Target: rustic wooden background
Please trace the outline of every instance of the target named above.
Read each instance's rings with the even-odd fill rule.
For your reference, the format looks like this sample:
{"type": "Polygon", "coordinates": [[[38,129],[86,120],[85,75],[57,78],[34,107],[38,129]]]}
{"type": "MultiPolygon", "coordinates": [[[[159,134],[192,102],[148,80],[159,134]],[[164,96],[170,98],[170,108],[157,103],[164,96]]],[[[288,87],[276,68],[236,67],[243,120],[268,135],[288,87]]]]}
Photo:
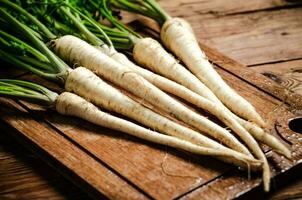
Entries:
{"type": "MultiPolygon", "coordinates": [[[[301,1],[269,0],[256,0],[250,1],[228,0],[226,4],[224,0],[161,0],[160,3],[174,16],[179,16],[184,17],[190,21],[196,33],[202,44],[215,48],[225,55],[248,67],[248,70],[253,70],[266,76],[281,86],[279,88],[286,88],[296,94],[302,94],[302,3],[301,1]]],[[[55,199],[87,199],[87,195],[78,189],[76,185],[67,180],[54,170],[50,165],[54,163],[46,163],[39,157],[34,153],[29,151],[24,147],[15,139],[13,131],[2,122],[0,125],[0,199],[40,199],[44,198],[55,199]]],[[[302,182],[298,175],[295,180],[279,187],[266,197],[273,199],[295,199],[302,198],[302,182]]],[[[299,108],[292,111],[299,113],[299,108]]],[[[249,81],[248,74],[244,79],[249,81]]],[[[236,74],[236,71],[230,72],[236,74]]]]}

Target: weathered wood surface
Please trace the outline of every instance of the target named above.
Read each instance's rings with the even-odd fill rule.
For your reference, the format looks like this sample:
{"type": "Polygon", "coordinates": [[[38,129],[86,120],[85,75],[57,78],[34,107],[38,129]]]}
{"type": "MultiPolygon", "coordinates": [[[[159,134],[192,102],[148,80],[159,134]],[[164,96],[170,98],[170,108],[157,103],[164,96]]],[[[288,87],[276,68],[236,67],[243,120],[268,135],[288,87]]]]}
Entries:
{"type": "MultiPolygon", "coordinates": [[[[76,180],[82,179],[89,184],[89,189],[86,194],[90,194],[91,187],[99,192],[109,198],[141,199],[144,199],[144,195],[139,192],[120,177],[103,165],[103,164],[68,140],[52,127],[42,120],[37,118],[35,119],[31,116],[19,105],[11,101],[6,101],[5,99],[1,99],[1,108],[0,106],[1,119],[20,132],[24,139],[27,140],[36,145],[45,152],[46,152],[49,157],[58,161],[68,169],[74,176],[78,177],[76,180]],[[116,187],[116,190],[111,189],[116,187]]],[[[86,185],[83,185],[82,189],[85,189],[86,185]]]]}
{"type": "Polygon", "coordinates": [[[291,91],[300,95],[302,95],[302,60],[293,60],[295,61],[290,61],[271,64],[261,65],[253,67],[253,70],[257,71],[257,72],[262,74],[273,80],[275,82],[291,91]]]}
{"type": "Polygon", "coordinates": [[[23,145],[13,138],[7,130],[3,130],[1,126],[0,131],[0,199],[65,199],[63,198],[72,199],[82,199],[88,196],[68,181],[57,172],[50,167],[34,154],[26,149],[23,145]]]}
{"type": "Polygon", "coordinates": [[[247,1],[243,2],[240,0],[228,0],[227,3],[223,0],[210,0],[212,1],[204,0],[159,0],[158,2],[164,7],[167,12],[174,16],[185,17],[197,16],[201,16],[204,18],[210,18],[221,17],[225,15],[237,14],[256,11],[282,8],[286,7],[286,8],[302,4],[301,1],[275,0],[259,0],[247,1]]]}
{"type": "MultiPolygon", "coordinates": [[[[88,167],[86,162],[71,160],[68,157],[67,151],[54,149],[46,144],[48,157],[53,154],[56,159],[65,164],[68,171],[77,171],[79,177],[86,180],[98,191],[108,197],[117,199],[119,195],[134,195],[122,198],[148,198],[148,196],[155,198],[167,199],[181,197],[185,199],[194,198],[220,199],[231,198],[248,191],[260,183],[259,176],[253,175],[249,182],[245,173],[240,173],[231,167],[213,159],[196,156],[161,146],[145,142],[126,135],[91,125],[81,120],[60,116],[52,112],[46,114],[44,110],[24,104],[30,114],[22,108],[16,112],[28,117],[17,120],[16,116],[8,115],[7,122],[16,127],[26,131],[25,136],[33,142],[45,144],[46,138],[42,136],[37,138],[33,137],[31,131],[36,130],[35,123],[43,124],[39,133],[45,131],[51,135],[50,139],[56,143],[60,140],[60,145],[73,150],[75,158],[91,160],[103,175],[88,173],[83,170],[88,167]],[[27,118],[34,113],[38,116],[34,119],[27,118]],[[54,137],[53,133],[60,134],[54,137]],[[22,123],[16,122],[23,119],[22,123]],[[78,161],[82,165],[77,165],[78,161]]],[[[301,146],[302,140],[300,135],[294,134],[287,129],[287,120],[294,115],[287,111],[282,102],[250,85],[253,85],[281,99],[285,94],[283,86],[278,89],[277,85],[260,75],[247,69],[243,66],[229,58],[231,51],[222,51],[225,55],[218,53],[214,50],[203,45],[206,49],[207,54],[219,67],[219,71],[228,82],[245,97],[253,103],[263,116],[270,121],[270,133],[276,134],[274,123],[282,124],[276,128],[292,144],[291,146],[295,151],[294,159],[290,161],[268,151],[274,174],[284,172],[301,158],[301,146]],[[237,76],[230,75],[226,70],[237,76]]],[[[243,32],[238,33],[238,38],[233,40],[235,46],[243,46],[245,41],[251,37],[246,35],[250,31],[249,27],[251,23],[243,23],[254,16],[271,16],[266,20],[274,22],[279,21],[276,28],[289,24],[286,29],[296,35],[300,29],[291,25],[300,22],[293,22],[297,19],[290,12],[294,11],[299,16],[295,9],[273,10],[279,7],[284,8],[293,4],[283,0],[255,1],[244,2],[232,0],[227,5],[219,1],[185,1],[181,0],[170,2],[166,0],[160,2],[166,7],[176,5],[167,9],[174,15],[185,16],[192,20],[194,28],[201,25],[203,19],[207,19],[213,25],[211,29],[215,34],[219,31],[231,34],[223,29],[215,31],[215,20],[220,20],[221,27],[224,20],[230,24],[232,17],[239,22],[231,27],[237,30],[244,28],[243,32]],[[262,12],[253,12],[260,9],[273,9],[272,11],[262,12]],[[282,14],[281,12],[286,12],[292,17],[282,14]],[[197,15],[190,18],[191,14],[197,15]],[[187,12],[188,9],[195,12],[187,12]],[[288,18],[282,21],[282,17],[288,18]],[[251,13],[241,13],[247,11],[251,13]]],[[[10,191],[6,190],[5,195],[18,194],[20,188],[24,193],[28,190],[38,192],[32,197],[39,197],[39,191],[47,196],[49,190],[49,195],[55,198],[70,198],[74,199],[72,185],[69,193],[65,195],[52,189],[51,183],[41,191],[36,185],[42,184],[39,179],[35,179],[36,175],[28,175],[34,180],[33,187],[16,183],[10,191]]],[[[270,52],[259,47],[256,51],[262,51],[261,60],[249,65],[271,62],[274,53],[276,58],[274,61],[293,59],[287,55],[280,58],[279,51],[270,52]],[[262,53],[267,55],[267,60],[263,57],[262,53]]],[[[254,47],[248,41],[244,55],[237,51],[238,61],[242,62],[250,56],[255,56],[252,51],[254,47]]],[[[259,35],[260,40],[256,44],[260,43],[261,35],[266,33],[261,30],[269,30],[268,22],[262,23],[258,22],[254,29],[260,30],[259,35]]],[[[224,38],[222,33],[213,39],[201,40],[207,44],[221,50],[220,46],[214,46],[212,42],[217,38],[224,38]]],[[[9,108],[14,109],[15,104],[5,102],[6,107],[0,106],[7,113],[13,113],[9,108]]],[[[276,43],[281,39],[271,32],[268,37],[273,37],[276,43]]],[[[3,186],[9,189],[9,182],[16,180],[11,177],[3,186]]],[[[294,96],[288,103],[293,105],[298,96],[294,96]]],[[[296,38],[292,38],[283,42],[299,42],[296,38]]],[[[31,75],[21,76],[26,79],[32,79],[31,75]]],[[[201,28],[196,30],[201,39],[201,28]]],[[[57,89],[57,85],[51,85],[51,89],[57,89]]],[[[255,66],[256,71],[263,66],[255,66]]],[[[286,51],[286,45],[280,44],[286,51]]],[[[299,191],[292,195],[299,196],[299,191]]],[[[70,177],[68,173],[62,173],[66,176],[70,177]]],[[[21,166],[20,172],[25,167],[21,166]]],[[[274,63],[270,67],[274,69],[274,63]]],[[[1,177],[9,177],[5,174],[1,177]]],[[[27,181],[22,179],[22,183],[27,181]]],[[[26,171],[25,174],[31,173],[26,171]]]]}
{"type": "Polygon", "coordinates": [[[267,11],[263,11],[244,14],[240,14],[207,19],[203,19],[203,15],[187,17],[188,21],[192,23],[197,36],[201,42],[215,48],[233,59],[246,65],[255,65],[265,63],[290,60],[300,58],[302,58],[302,42],[301,38],[302,32],[302,8],[295,8],[291,9],[287,9],[267,11]]]}

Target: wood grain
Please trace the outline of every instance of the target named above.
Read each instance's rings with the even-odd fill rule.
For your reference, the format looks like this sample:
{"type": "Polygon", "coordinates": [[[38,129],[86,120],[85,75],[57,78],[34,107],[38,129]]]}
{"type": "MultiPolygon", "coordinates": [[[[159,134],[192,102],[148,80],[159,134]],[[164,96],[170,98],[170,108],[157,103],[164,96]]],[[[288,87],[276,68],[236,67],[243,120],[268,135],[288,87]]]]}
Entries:
{"type": "Polygon", "coordinates": [[[276,63],[263,65],[259,65],[252,68],[256,71],[262,74],[273,80],[275,82],[291,91],[292,91],[298,94],[302,95],[302,60],[293,60],[295,61],[291,61],[276,63]]]}
{"type": "Polygon", "coordinates": [[[145,197],[125,181],[104,166],[92,157],[78,148],[72,143],[66,139],[43,121],[38,122],[30,116],[27,113],[24,109],[17,104],[11,101],[7,101],[1,97],[1,104],[0,111],[2,119],[11,126],[20,131],[21,134],[40,148],[44,150],[48,155],[57,160],[74,173],[86,182],[96,190],[110,198],[139,199],[145,199],[145,197]],[[117,187],[117,191],[111,189],[117,187]]]}
{"type": "Polygon", "coordinates": [[[11,132],[8,132],[2,129],[3,124],[1,122],[0,133],[0,199],[55,199],[73,199],[77,200],[89,197],[84,193],[51,168],[38,157],[23,147],[17,140],[12,137],[11,132]]]}
{"type": "Polygon", "coordinates": [[[188,21],[193,25],[193,28],[200,42],[212,47],[241,63],[248,65],[254,65],[264,63],[290,60],[300,58],[302,57],[302,39],[302,8],[296,8],[292,9],[266,11],[244,14],[233,15],[210,19],[205,19],[201,16],[187,17],[188,21]]]}
{"type": "Polygon", "coordinates": [[[259,0],[247,1],[243,2],[240,0],[228,0],[227,3],[223,0],[210,0],[212,1],[204,0],[159,0],[160,5],[170,14],[174,16],[183,17],[197,16],[202,16],[202,18],[214,17],[218,17],[231,14],[242,13],[246,12],[257,11],[267,9],[273,9],[292,6],[297,5],[301,5],[302,3],[299,1],[275,0],[259,0]]]}

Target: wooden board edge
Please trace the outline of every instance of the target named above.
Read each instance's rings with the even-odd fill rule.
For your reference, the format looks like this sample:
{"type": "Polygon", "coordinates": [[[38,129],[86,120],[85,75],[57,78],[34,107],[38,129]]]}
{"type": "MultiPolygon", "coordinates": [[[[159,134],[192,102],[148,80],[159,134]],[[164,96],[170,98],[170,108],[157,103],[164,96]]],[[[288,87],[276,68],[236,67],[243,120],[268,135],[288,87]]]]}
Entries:
{"type": "Polygon", "coordinates": [[[41,148],[34,142],[29,139],[25,135],[5,121],[1,119],[0,120],[0,126],[5,127],[6,131],[10,133],[11,137],[19,143],[39,159],[40,159],[54,170],[63,176],[67,181],[71,182],[74,186],[82,191],[90,197],[88,198],[97,199],[106,199],[108,198],[101,193],[100,193],[96,190],[83,179],[76,174],[70,169],[68,168],[64,165],[58,160],[52,157],[49,153],[50,152],[45,151],[41,148]]]}
{"type": "Polygon", "coordinates": [[[205,199],[238,199],[256,199],[252,197],[260,197],[258,196],[264,197],[268,195],[273,191],[277,189],[277,186],[282,186],[288,181],[294,180],[297,176],[297,173],[301,172],[302,166],[301,160],[292,165],[290,169],[284,172],[273,172],[271,179],[271,191],[268,193],[263,190],[261,178],[257,178],[255,177],[250,180],[246,180],[241,178],[247,176],[246,172],[242,172],[238,175],[237,171],[231,170],[229,171],[222,176],[212,181],[207,184],[201,186],[178,198],[182,200],[200,199],[201,197],[205,197],[203,193],[208,193],[205,199]],[[225,189],[230,191],[223,191],[216,189],[219,184],[219,186],[223,185],[225,189]],[[239,192],[238,189],[242,189],[239,192]]]}
{"type": "MultiPolygon", "coordinates": [[[[46,123],[32,118],[29,113],[16,103],[10,100],[5,100],[7,105],[14,106],[18,112],[18,116],[14,116],[4,117],[0,119],[12,132],[14,137],[23,145],[39,157],[56,171],[75,184],[93,199],[114,199],[118,197],[122,197],[125,199],[149,199],[147,197],[116,174],[108,169],[101,163],[96,160],[76,146],[70,141],[58,133],[46,123]],[[46,144],[51,140],[54,144],[54,142],[65,148],[56,152],[59,148],[58,146],[52,151],[50,147],[46,144]],[[110,188],[114,186],[114,184],[120,184],[121,189],[119,190],[119,194],[114,194],[110,188]],[[47,134],[43,143],[39,135],[32,130],[32,128],[42,131],[44,135],[47,134]],[[65,153],[68,152],[66,148],[70,148],[75,152],[71,155],[65,153]],[[99,180],[103,183],[98,183],[94,180],[99,180]],[[21,124],[26,125],[22,128],[20,128],[21,124]],[[18,121],[14,119],[18,117],[18,121]]],[[[4,113],[1,110],[0,108],[0,113],[4,113]]]]}

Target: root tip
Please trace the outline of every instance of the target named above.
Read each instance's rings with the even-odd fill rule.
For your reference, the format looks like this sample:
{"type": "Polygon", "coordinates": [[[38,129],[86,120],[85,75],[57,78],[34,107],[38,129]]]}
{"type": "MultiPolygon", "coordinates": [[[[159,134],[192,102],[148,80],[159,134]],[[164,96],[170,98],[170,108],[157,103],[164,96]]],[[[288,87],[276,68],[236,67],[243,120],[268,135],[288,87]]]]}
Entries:
{"type": "Polygon", "coordinates": [[[287,148],[284,146],[283,146],[282,150],[281,148],[278,150],[275,151],[281,155],[285,156],[287,159],[291,159],[292,157],[291,151],[287,148]]]}
{"type": "Polygon", "coordinates": [[[283,154],[286,158],[291,159],[292,157],[292,155],[290,151],[289,150],[283,153],[283,154]]]}
{"type": "Polygon", "coordinates": [[[271,176],[270,175],[270,171],[269,166],[267,162],[265,162],[263,168],[263,184],[264,190],[265,192],[269,192],[270,190],[270,180],[271,176]]]}
{"type": "Polygon", "coordinates": [[[266,128],[267,127],[267,123],[261,118],[258,123],[262,128],[266,128]]]}
{"type": "Polygon", "coordinates": [[[270,190],[270,184],[268,183],[264,183],[264,190],[265,192],[269,192],[270,190]]]}

